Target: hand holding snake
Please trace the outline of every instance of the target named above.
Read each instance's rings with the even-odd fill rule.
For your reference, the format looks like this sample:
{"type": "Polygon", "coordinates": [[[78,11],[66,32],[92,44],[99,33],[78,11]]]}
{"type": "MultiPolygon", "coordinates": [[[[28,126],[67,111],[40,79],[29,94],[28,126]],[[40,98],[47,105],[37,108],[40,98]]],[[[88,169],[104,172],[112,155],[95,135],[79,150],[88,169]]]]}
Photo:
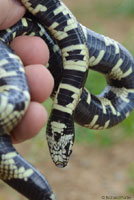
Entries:
{"type": "MultiPolygon", "coordinates": [[[[12,49],[14,49],[17,54],[23,62],[25,66],[25,70],[28,81],[28,84],[30,88],[31,97],[32,101],[30,106],[28,110],[25,114],[25,117],[17,127],[13,130],[11,135],[13,143],[23,142],[25,140],[29,139],[39,132],[40,128],[44,125],[44,123],[47,119],[47,115],[45,109],[39,104],[45,101],[51,93],[53,85],[53,80],[51,75],[48,70],[43,66],[47,64],[49,58],[49,54],[48,49],[44,42],[45,41],[38,37],[19,36],[21,37],[16,38],[12,41],[10,45],[12,49]],[[36,78],[37,74],[38,74],[39,79],[36,78]],[[42,87],[39,86],[42,85],[42,87]]],[[[8,1],[0,1],[0,8],[2,12],[0,12],[2,16],[0,18],[0,29],[5,29],[14,24],[20,19],[21,19],[25,12],[25,8],[17,1],[8,1]],[[17,10],[17,13],[13,12],[17,10]]]]}
{"type": "MultiPolygon", "coordinates": [[[[25,71],[30,89],[31,97],[31,102],[29,105],[28,109],[20,123],[13,130],[11,134],[11,138],[13,143],[19,143],[29,139],[39,132],[40,128],[44,125],[44,123],[47,119],[47,114],[43,106],[40,105],[40,103],[47,99],[51,92],[53,85],[53,78],[49,72],[44,66],[48,62],[49,54],[47,46],[41,38],[37,37],[19,36],[21,37],[16,38],[11,42],[10,46],[12,47],[22,60],[25,66],[25,71]],[[36,79],[38,74],[39,80],[36,79]],[[34,49],[35,46],[36,48],[37,52],[34,49]],[[34,59],[30,59],[33,57],[34,55],[34,59]],[[40,89],[40,84],[42,86],[40,89]]],[[[25,11],[24,7],[16,1],[8,1],[0,1],[0,7],[2,16],[0,18],[0,29],[5,29],[14,24],[24,15],[25,11]]],[[[45,189],[48,189],[47,184],[45,179],[41,179],[41,177],[39,181],[43,180],[42,185],[45,180],[45,189]]],[[[32,194],[31,196],[29,193],[29,198],[34,195],[36,200],[36,195],[32,194]]],[[[50,195],[45,193],[45,199],[50,195]]],[[[29,190],[26,185],[23,189],[23,185],[22,187],[23,191],[25,187],[29,190]]],[[[0,167],[0,174],[3,173],[0,167]]],[[[38,171],[38,177],[40,174],[38,171]]],[[[38,197],[38,199],[40,195],[42,197],[41,193],[38,197]]],[[[20,175],[24,172],[22,171],[20,175]]],[[[2,146],[3,149],[3,143],[2,146]]]]}
{"type": "Polygon", "coordinates": [[[59,167],[63,167],[67,165],[71,153],[74,140],[74,120],[81,125],[89,128],[98,129],[108,128],[117,124],[127,117],[134,107],[134,61],[130,53],[121,45],[117,42],[107,37],[98,34],[90,30],[78,23],[76,19],[60,0],[22,0],[23,4],[33,16],[29,19],[23,18],[14,26],[0,33],[1,41],[1,80],[1,112],[4,111],[1,117],[1,135],[0,139],[1,149],[1,178],[11,186],[30,199],[55,199],[55,198],[45,178],[31,165],[20,156],[11,145],[10,137],[8,135],[21,119],[28,107],[30,99],[28,87],[21,61],[6,44],[8,44],[16,37],[23,34],[40,36],[47,42],[50,52],[49,69],[53,75],[55,80],[55,85],[52,96],[54,103],[47,127],[47,139],[51,156],[55,164],[59,167]],[[88,68],[101,72],[107,77],[107,86],[101,95],[95,96],[88,91],[84,87],[86,79],[88,68]]]}

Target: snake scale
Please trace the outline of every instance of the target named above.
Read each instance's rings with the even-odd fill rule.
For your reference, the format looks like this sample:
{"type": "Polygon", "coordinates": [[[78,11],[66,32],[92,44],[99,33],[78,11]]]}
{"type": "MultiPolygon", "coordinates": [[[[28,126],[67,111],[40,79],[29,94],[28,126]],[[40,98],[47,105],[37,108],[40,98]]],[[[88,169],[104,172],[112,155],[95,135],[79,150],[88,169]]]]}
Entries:
{"type": "Polygon", "coordinates": [[[134,61],[132,56],[127,49],[117,42],[109,38],[94,32],[81,25],[75,18],[65,5],[59,0],[21,0],[22,4],[27,8],[28,12],[20,21],[9,29],[0,31],[0,135],[0,178],[9,185],[29,199],[34,200],[52,200],[56,199],[45,177],[34,167],[23,158],[15,149],[12,145],[9,134],[22,118],[28,106],[30,99],[29,91],[23,65],[19,57],[9,47],[10,42],[16,37],[20,35],[38,36],[44,39],[48,46],[50,51],[50,59],[48,65],[50,71],[54,77],[55,83],[53,92],[51,96],[54,102],[52,111],[47,126],[47,140],[51,156],[55,164],[59,167],[63,167],[67,165],[71,153],[74,140],[74,121],[82,126],[93,129],[103,129],[111,127],[119,123],[128,116],[134,107],[134,61]],[[84,86],[87,77],[88,69],[94,70],[104,74],[107,80],[107,85],[103,92],[97,96],[90,93],[84,86]]]}

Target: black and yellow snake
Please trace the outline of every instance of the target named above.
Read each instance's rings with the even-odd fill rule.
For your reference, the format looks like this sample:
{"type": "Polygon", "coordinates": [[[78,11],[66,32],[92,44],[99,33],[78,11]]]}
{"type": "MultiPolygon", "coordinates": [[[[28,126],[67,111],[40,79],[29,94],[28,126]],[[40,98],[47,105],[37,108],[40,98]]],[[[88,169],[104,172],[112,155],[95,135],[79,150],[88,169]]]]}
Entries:
{"type": "Polygon", "coordinates": [[[66,166],[72,151],[72,147],[74,140],[74,120],[81,125],[93,129],[101,129],[108,128],[117,124],[127,117],[134,107],[134,60],[130,53],[121,45],[117,42],[109,38],[94,32],[81,25],[66,7],[60,0],[20,0],[31,14],[30,18],[22,18],[17,24],[6,30],[0,32],[0,104],[0,128],[1,132],[0,141],[0,175],[1,179],[29,199],[34,200],[54,200],[55,197],[44,176],[18,154],[12,145],[9,135],[11,131],[22,118],[28,106],[30,100],[30,96],[22,62],[7,45],[16,37],[23,34],[40,36],[45,40],[48,45],[50,52],[49,69],[53,75],[55,80],[55,86],[52,95],[54,102],[52,111],[47,126],[47,139],[51,156],[56,165],[60,167],[66,166]],[[91,94],[84,86],[89,68],[95,70],[104,74],[107,79],[107,85],[104,91],[98,96],[91,94]]]}

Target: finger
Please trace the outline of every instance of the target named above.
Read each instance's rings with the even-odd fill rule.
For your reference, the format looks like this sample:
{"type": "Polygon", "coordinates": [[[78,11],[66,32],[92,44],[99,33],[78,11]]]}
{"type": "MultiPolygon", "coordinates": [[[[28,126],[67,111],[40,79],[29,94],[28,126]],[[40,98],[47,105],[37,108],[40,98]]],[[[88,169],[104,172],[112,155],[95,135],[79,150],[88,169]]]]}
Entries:
{"type": "MultiPolygon", "coordinates": [[[[26,113],[21,121],[13,131],[11,135],[13,143],[17,143],[22,142],[33,137],[34,136],[38,133],[46,121],[47,119],[47,114],[43,106],[36,102],[31,102],[26,113]]],[[[50,73],[44,66],[40,65],[32,65],[26,67],[26,74],[28,78],[28,82],[31,88],[30,90],[32,98],[40,102],[42,101],[50,95],[50,90],[52,90],[52,86],[53,80],[50,73]],[[43,77],[47,76],[46,77],[46,78],[43,77]],[[40,82],[41,84],[41,85],[39,84],[40,82]],[[50,75],[50,80],[49,78],[50,75]],[[50,89],[47,88],[49,87],[50,89]],[[39,81],[38,79],[39,77],[39,81]]]]}
{"type": "Polygon", "coordinates": [[[37,64],[41,64],[46,65],[48,61],[49,57],[49,51],[47,46],[43,39],[40,38],[35,36],[34,37],[30,36],[21,36],[16,38],[10,43],[11,48],[13,48],[16,53],[22,60],[24,64],[24,65],[37,64]]]}
{"type": "Polygon", "coordinates": [[[11,26],[17,22],[18,20],[22,18],[25,13],[25,9],[20,2],[20,0],[0,0],[0,30],[5,29],[11,26]]]}
{"type": "Polygon", "coordinates": [[[39,65],[35,64],[37,65],[30,65],[26,67],[25,66],[26,75],[28,82],[28,83],[30,90],[31,97],[32,101],[43,102],[49,97],[51,93],[53,88],[54,82],[53,78],[49,71],[43,65],[39,65]]]}
{"type": "Polygon", "coordinates": [[[21,121],[13,131],[11,134],[11,138],[13,143],[19,143],[29,139],[33,137],[40,131],[47,119],[47,113],[43,106],[40,104],[36,102],[31,102],[26,113],[24,117],[21,121]]]}

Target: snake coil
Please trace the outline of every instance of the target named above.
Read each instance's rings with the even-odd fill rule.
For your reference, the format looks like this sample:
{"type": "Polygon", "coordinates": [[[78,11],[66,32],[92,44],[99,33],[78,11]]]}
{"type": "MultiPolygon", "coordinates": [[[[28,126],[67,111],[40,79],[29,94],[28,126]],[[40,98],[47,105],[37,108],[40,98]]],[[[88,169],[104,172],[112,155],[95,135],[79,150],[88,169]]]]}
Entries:
{"type": "Polygon", "coordinates": [[[54,102],[52,111],[47,126],[47,139],[51,156],[55,164],[59,167],[63,167],[67,165],[71,153],[74,140],[74,120],[79,124],[88,128],[95,129],[102,129],[111,127],[119,123],[128,116],[134,107],[134,60],[130,53],[121,45],[117,42],[109,38],[94,32],[81,25],[75,18],[64,4],[59,0],[20,0],[29,12],[26,16],[30,18],[23,18],[16,24],[9,29],[0,31],[0,106],[0,178],[16,190],[29,199],[36,200],[54,200],[55,196],[52,191],[45,177],[35,168],[21,157],[12,145],[9,134],[12,130],[22,118],[28,106],[30,100],[30,96],[22,62],[8,46],[15,37],[25,34],[30,35],[35,35],[43,38],[48,45],[50,52],[50,59],[48,65],[50,71],[54,77],[55,83],[54,89],[52,95],[54,102]],[[84,86],[86,79],[88,69],[94,70],[104,74],[107,79],[107,85],[103,92],[97,96],[90,93],[84,86]]]}

